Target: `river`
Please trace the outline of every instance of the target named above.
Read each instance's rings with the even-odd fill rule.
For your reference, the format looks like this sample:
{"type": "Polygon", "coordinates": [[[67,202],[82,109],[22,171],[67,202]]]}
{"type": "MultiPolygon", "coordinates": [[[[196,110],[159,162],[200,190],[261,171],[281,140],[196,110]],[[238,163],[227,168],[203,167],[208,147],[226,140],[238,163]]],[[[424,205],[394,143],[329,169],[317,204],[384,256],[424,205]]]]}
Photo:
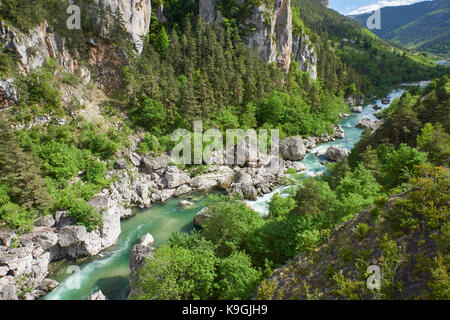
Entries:
{"type": "MultiPolygon", "coordinates": [[[[101,290],[109,299],[118,300],[126,299],[129,293],[129,283],[128,278],[130,271],[128,267],[129,257],[132,246],[143,236],[148,233],[154,235],[156,248],[166,242],[173,232],[190,232],[193,228],[193,216],[207,204],[207,195],[192,194],[171,200],[164,204],[156,204],[149,209],[141,210],[133,217],[122,222],[121,226],[122,232],[115,246],[104,252],[100,256],[78,264],[67,261],[50,277],[60,282],[59,286],[43,298],[49,300],[86,300],[96,291],[101,290]],[[184,209],[178,207],[178,202],[183,199],[188,199],[196,205],[192,208],[184,209]]],[[[319,145],[301,161],[307,168],[306,175],[311,176],[322,174],[327,168],[320,163],[326,158],[314,156],[316,152],[324,153],[328,147],[333,146],[344,148],[351,150],[361,137],[363,130],[355,127],[359,120],[365,118],[375,120],[373,105],[378,104],[384,109],[389,105],[382,105],[381,100],[371,101],[365,106],[362,113],[355,113],[340,122],[345,132],[345,138],[319,145]]],[[[268,214],[268,202],[275,192],[283,192],[284,188],[281,187],[270,194],[264,195],[256,201],[246,201],[253,209],[263,214],[268,214]]],[[[413,84],[403,84],[392,90],[388,96],[391,101],[401,96],[408,86],[413,84]]],[[[425,85],[430,82],[424,81],[416,84],[425,85]]]]}

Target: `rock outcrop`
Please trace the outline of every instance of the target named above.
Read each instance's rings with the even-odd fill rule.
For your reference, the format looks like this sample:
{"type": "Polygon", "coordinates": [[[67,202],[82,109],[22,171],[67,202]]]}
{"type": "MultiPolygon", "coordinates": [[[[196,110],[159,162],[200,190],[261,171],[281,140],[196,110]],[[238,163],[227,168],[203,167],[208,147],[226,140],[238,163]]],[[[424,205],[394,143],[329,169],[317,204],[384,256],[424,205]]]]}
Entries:
{"type": "Polygon", "coordinates": [[[302,138],[297,136],[298,137],[291,137],[281,141],[280,144],[280,152],[284,159],[290,160],[291,161],[295,161],[302,160],[306,155],[307,150],[305,146],[304,142],[302,138]]]}
{"type": "Polygon", "coordinates": [[[90,296],[89,300],[94,301],[104,301],[109,299],[105,296],[101,290],[100,290],[96,292],[90,296]]]}
{"type": "Polygon", "coordinates": [[[19,98],[17,89],[14,86],[14,80],[12,79],[8,79],[4,81],[3,82],[0,78],[0,109],[5,109],[13,106],[17,104],[19,98]]]}
{"type": "Polygon", "coordinates": [[[194,218],[193,222],[196,227],[201,228],[204,223],[207,219],[211,218],[211,216],[212,215],[208,214],[208,209],[209,208],[205,207],[196,214],[194,218]]]}
{"type": "Polygon", "coordinates": [[[356,125],[357,128],[365,129],[370,128],[373,126],[373,123],[370,119],[366,118],[362,118],[364,119],[359,120],[357,124],[356,125]]]}
{"type": "MultiPolygon", "coordinates": [[[[302,71],[309,72],[313,79],[317,79],[317,59],[314,48],[306,34],[294,35],[293,30],[292,13],[291,0],[272,0],[262,2],[262,4],[254,7],[251,15],[243,24],[250,26],[251,31],[246,33],[243,39],[247,47],[255,49],[266,62],[278,65],[280,69],[287,73],[291,65],[292,59],[298,62],[302,71]]],[[[199,0],[199,6],[200,14],[207,23],[218,22],[222,18],[222,13],[217,11],[216,6],[218,0],[199,0]]],[[[239,5],[248,5],[243,2],[239,5]]]]}
{"type": "Polygon", "coordinates": [[[329,160],[336,161],[341,161],[345,159],[349,154],[349,152],[348,150],[343,148],[338,148],[333,146],[331,147],[330,147],[326,150],[325,155],[329,160]]]}
{"type": "MultiPolygon", "coordinates": [[[[151,0],[96,0],[96,2],[100,1],[100,3],[104,8],[113,13],[120,13],[122,18],[124,27],[129,34],[135,46],[137,52],[140,54],[143,50],[144,38],[148,33],[151,20],[151,0]]],[[[107,27],[101,22],[104,32],[108,32],[107,27]]]]}
{"type": "Polygon", "coordinates": [[[28,72],[37,67],[43,66],[45,62],[48,58],[53,58],[62,66],[65,71],[77,74],[85,85],[90,81],[91,76],[89,71],[86,67],[79,65],[78,61],[69,52],[66,47],[66,40],[52,30],[46,21],[34,28],[29,30],[26,35],[0,21],[0,48],[8,48],[18,55],[19,69],[23,72],[28,72]]]}
{"type": "Polygon", "coordinates": [[[137,275],[138,271],[142,268],[147,258],[152,258],[153,254],[156,249],[152,246],[153,242],[148,240],[149,236],[153,239],[152,235],[146,235],[135,245],[133,247],[130,254],[130,258],[129,267],[131,271],[129,278],[130,282],[130,287],[131,291],[129,296],[132,297],[139,294],[135,287],[135,282],[138,280],[137,275]]]}

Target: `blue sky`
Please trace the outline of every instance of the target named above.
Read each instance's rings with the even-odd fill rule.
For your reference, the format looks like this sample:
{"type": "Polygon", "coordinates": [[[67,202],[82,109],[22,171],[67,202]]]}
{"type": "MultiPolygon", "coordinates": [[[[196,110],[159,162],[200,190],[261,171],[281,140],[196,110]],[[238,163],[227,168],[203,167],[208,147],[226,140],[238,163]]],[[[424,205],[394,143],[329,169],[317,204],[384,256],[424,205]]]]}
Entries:
{"type": "Polygon", "coordinates": [[[335,10],[344,15],[351,14],[357,14],[372,11],[378,8],[388,6],[392,6],[407,5],[427,0],[330,0],[330,8],[335,10]]]}

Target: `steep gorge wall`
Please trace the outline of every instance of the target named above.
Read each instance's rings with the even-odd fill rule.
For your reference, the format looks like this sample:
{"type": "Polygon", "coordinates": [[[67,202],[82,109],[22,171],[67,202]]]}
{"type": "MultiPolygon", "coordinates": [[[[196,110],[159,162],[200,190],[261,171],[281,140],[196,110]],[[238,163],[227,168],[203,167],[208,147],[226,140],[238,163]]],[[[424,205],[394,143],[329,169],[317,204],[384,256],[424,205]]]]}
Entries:
{"type": "Polygon", "coordinates": [[[138,53],[142,52],[144,43],[143,39],[148,33],[151,20],[151,0],[96,0],[96,4],[101,4],[103,8],[108,9],[113,13],[120,12],[126,30],[130,35],[133,42],[138,53]]]}
{"type": "MultiPolygon", "coordinates": [[[[293,25],[291,0],[272,0],[269,5],[266,0],[259,6],[255,6],[253,13],[249,19],[245,21],[245,24],[251,26],[251,32],[244,37],[244,41],[247,47],[256,49],[264,60],[269,63],[274,63],[281,68],[284,72],[288,72],[292,61],[298,62],[301,70],[309,73],[313,79],[317,79],[317,74],[316,67],[317,61],[314,48],[305,34],[297,35],[293,34],[293,25]]],[[[199,0],[199,7],[200,14],[207,23],[220,22],[222,14],[215,9],[219,0],[199,0]]]]}

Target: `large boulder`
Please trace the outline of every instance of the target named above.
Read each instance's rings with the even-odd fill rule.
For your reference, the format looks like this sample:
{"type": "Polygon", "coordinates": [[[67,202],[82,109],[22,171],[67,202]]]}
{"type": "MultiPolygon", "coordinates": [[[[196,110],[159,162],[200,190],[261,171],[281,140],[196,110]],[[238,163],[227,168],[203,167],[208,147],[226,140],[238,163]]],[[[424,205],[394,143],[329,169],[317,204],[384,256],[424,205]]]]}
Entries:
{"type": "Polygon", "coordinates": [[[345,132],[343,128],[340,125],[334,128],[334,133],[333,137],[339,139],[344,139],[345,137],[345,132]]]}
{"type": "Polygon", "coordinates": [[[296,137],[291,137],[281,141],[280,144],[280,152],[284,159],[295,161],[302,160],[306,155],[307,150],[306,149],[305,145],[302,138],[298,136],[296,137]]]}
{"type": "Polygon", "coordinates": [[[4,278],[0,278],[0,300],[18,300],[17,291],[17,290],[14,279],[11,277],[2,277],[4,278]]]}
{"type": "Polygon", "coordinates": [[[51,215],[47,215],[37,219],[34,221],[34,225],[37,227],[46,227],[50,228],[54,226],[55,225],[55,221],[53,217],[51,215]]]}
{"type": "Polygon", "coordinates": [[[235,175],[234,180],[236,183],[243,184],[252,184],[252,179],[251,175],[243,171],[237,171],[235,175]]]}
{"type": "Polygon", "coordinates": [[[89,300],[94,301],[104,301],[109,299],[105,296],[101,290],[100,290],[96,292],[90,296],[89,300]]]}
{"type": "Polygon", "coordinates": [[[364,119],[359,120],[357,124],[356,125],[357,128],[365,129],[370,128],[373,126],[373,123],[370,119],[366,118],[362,118],[364,119]]]}
{"type": "Polygon", "coordinates": [[[173,161],[172,158],[166,155],[162,155],[156,158],[153,157],[149,155],[146,156],[141,159],[141,164],[144,170],[148,173],[153,173],[153,172],[158,170],[167,168],[169,164],[173,161]]]}
{"type": "Polygon", "coordinates": [[[17,236],[15,232],[8,230],[4,229],[6,230],[0,230],[0,245],[2,244],[7,247],[10,247],[12,241],[14,241],[14,239],[17,239],[17,236]]]}
{"type": "Polygon", "coordinates": [[[358,107],[354,107],[350,110],[353,112],[358,113],[362,113],[363,111],[363,107],[361,106],[356,106],[358,107]]]}
{"type": "Polygon", "coordinates": [[[332,146],[327,149],[324,156],[333,161],[341,161],[345,159],[349,154],[349,152],[348,150],[343,148],[339,148],[332,146]]]}
{"type": "Polygon", "coordinates": [[[210,216],[212,215],[208,214],[208,207],[205,207],[196,214],[194,218],[193,222],[196,227],[201,228],[206,220],[212,217],[210,216]]]}
{"type": "Polygon", "coordinates": [[[46,279],[42,281],[41,282],[39,286],[40,289],[46,292],[48,292],[56,288],[59,284],[60,283],[55,280],[51,279],[46,279]]]}
{"type": "Polygon", "coordinates": [[[240,187],[240,189],[244,198],[244,199],[254,201],[256,201],[258,196],[256,188],[254,186],[247,184],[242,184],[240,187]]]}
{"type": "Polygon", "coordinates": [[[190,178],[188,174],[186,173],[182,173],[180,172],[178,167],[174,166],[169,166],[166,171],[165,176],[166,182],[167,180],[167,188],[171,189],[176,188],[182,185],[186,184],[190,182],[190,178]]]}

